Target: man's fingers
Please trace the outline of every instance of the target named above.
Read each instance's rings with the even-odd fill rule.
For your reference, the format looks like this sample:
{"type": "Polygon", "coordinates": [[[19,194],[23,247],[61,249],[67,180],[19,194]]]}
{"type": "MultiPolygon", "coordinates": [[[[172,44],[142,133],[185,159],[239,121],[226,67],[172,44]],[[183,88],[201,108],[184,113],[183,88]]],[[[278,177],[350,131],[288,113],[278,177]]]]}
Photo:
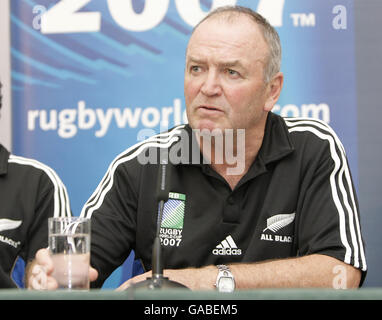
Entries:
{"type": "Polygon", "coordinates": [[[52,277],[48,275],[44,266],[37,264],[35,264],[32,269],[31,272],[30,283],[30,287],[31,289],[40,290],[53,290],[58,288],[58,284],[56,280],[52,277]]]}
{"type": "Polygon", "coordinates": [[[89,267],[89,281],[91,282],[95,281],[98,277],[98,271],[95,269],[91,267],[89,267]]]}
{"type": "Polygon", "coordinates": [[[51,276],[54,268],[53,261],[47,248],[43,248],[36,252],[35,259],[32,263],[30,271],[28,277],[28,288],[38,290],[53,290],[58,288],[58,284],[56,280],[51,276]]]}
{"type": "Polygon", "coordinates": [[[39,290],[45,290],[47,287],[47,275],[44,268],[40,265],[36,264],[37,265],[34,265],[31,271],[30,286],[32,289],[39,290]]]}
{"type": "Polygon", "coordinates": [[[52,273],[53,271],[53,262],[52,260],[48,249],[44,248],[37,251],[36,256],[36,263],[39,265],[44,267],[45,271],[48,275],[52,273]]]}
{"type": "Polygon", "coordinates": [[[131,279],[125,282],[120,286],[115,290],[117,291],[122,291],[126,290],[129,286],[133,284],[134,283],[131,279]]]}
{"type": "Polygon", "coordinates": [[[153,272],[149,271],[148,272],[141,274],[129,279],[116,289],[116,291],[121,291],[125,290],[129,287],[134,284],[145,280],[149,277],[150,277],[152,273],[153,272]]]}

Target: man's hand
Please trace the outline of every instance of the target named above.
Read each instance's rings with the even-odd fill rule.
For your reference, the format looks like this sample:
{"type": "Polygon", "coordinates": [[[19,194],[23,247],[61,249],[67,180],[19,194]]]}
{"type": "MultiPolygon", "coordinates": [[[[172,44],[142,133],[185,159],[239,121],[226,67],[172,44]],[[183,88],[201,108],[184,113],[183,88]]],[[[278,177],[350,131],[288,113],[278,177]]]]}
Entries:
{"type": "MultiPolygon", "coordinates": [[[[40,249],[36,254],[35,260],[27,265],[26,280],[26,285],[28,289],[43,290],[54,290],[58,288],[58,283],[52,276],[54,268],[53,263],[48,249],[40,249]]],[[[98,276],[97,270],[89,266],[89,281],[91,282],[96,280],[98,276]]]]}
{"type": "Polygon", "coordinates": [[[27,266],[26,279],[26,285],[28,289],[43,290],[53,290],[58,288],[58,283],[51,275],[53,271],[53,262],[50,256],[48,249],[40,249],[36,254],[34,261],[27,266]]]}
{"type": "MultiPolygon", "coordinates": [[[[307,255],[307,256],[292,258],[265,261],[256,263],[244,263],[228,264],[234,276],[237,289],[272,288],[311,288],[315,287],[330,288],[334,288],[336,285],[335,279],[338,278],[338,268],[342,271],[344,288],[358,288],[361,277],[361,271],[341,261],[329,256],[317,254],[307,255]]],[[[193,290],[214,289],[214,286],[218,272],[216,266],[209,266],[200,268],[174,269],[168,269],[164,270],[164,276],[172,280],[180,283],[193,290]]],[[[120,286],[117,290],[123,290],[133,283],[141,281],[151,276],[151,272],[146,272],[145,274],[132,278],[120,286]]]]}

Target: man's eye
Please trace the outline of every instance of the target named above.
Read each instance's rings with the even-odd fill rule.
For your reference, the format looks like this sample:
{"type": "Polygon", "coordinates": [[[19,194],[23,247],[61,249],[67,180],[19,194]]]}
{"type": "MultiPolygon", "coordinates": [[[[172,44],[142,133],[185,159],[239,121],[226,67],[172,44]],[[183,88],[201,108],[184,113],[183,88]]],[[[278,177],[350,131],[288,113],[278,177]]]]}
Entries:
{"type": "Polygon", "coordinates": [[[227,69],[227,73],[231,76],[237,76],[237,77],[241,75],[236,71],[231,69],[227,69]]]}
{"type": "Polygon", "coordinates": [[[200,72],[201,70],[202,69],[198,66],[191,66],[191,71],[194,72],[200,72]]]}

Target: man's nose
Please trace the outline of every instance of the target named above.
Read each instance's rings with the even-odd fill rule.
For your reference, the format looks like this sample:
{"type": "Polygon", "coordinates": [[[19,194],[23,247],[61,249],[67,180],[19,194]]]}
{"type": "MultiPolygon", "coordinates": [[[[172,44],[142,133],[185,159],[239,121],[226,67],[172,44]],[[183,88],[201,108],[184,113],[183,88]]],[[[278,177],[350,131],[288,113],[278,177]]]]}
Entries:
{"type": "Polygon", "coordinates": [[[204,95],[209,96],[221,95],[222,89],[221,84],[217,73],[213,70],[209,70],[203,83],[201,87],[201,91],[204,95]]]}

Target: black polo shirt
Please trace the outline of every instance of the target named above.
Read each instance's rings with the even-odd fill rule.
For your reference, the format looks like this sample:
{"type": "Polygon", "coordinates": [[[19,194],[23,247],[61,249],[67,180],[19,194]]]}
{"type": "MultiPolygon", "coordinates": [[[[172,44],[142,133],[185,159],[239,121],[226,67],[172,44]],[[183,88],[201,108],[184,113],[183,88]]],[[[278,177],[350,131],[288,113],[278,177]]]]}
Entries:
{"type": "Polygon", "coordinates": [[[161,236],[165,268],[199,267],[203,265],[238,262],[252,262],[316,254],[329,255],[366,272],[364,247],[361,234],[357,200],[345,154],[341,143],[331,128],[321,121],[309,119],[286,119],[269,112],[262,146],[255,161],[233,190],[223,178],[206,163],[191,163],[196,160],[191,128],[187,125],[174,128],[168,132],[153,137],[126,150],[113,161],[99,186],[83,208],[82,215],[92,217],[92,265],[101,273],[96,285],[100,286],[110,273],[124,261],[132,249],[147,271],[151,269],[151,253],[158,215],[157,203],[155,199],[158,164],[143,164],[145,159],[155,159],[157,150],[168,150],[170,157],[181,154],[179,161],[170,165],[171,175],[169,199],[166,203],[161,226],[161,236]]]}
{"type": "Polygon", "coordinates": [[[38,161],[12,155],[0,144],[0,267],[0,288],[6,288],[17,287],[11,277],[12,270],[19,255],[26,262],[33,259],[37,250],[48,246],[48,234],[47,221],[48,217],[70,215],[69,201],[66,190],[60,179],[52,169],[38,161]]]}

